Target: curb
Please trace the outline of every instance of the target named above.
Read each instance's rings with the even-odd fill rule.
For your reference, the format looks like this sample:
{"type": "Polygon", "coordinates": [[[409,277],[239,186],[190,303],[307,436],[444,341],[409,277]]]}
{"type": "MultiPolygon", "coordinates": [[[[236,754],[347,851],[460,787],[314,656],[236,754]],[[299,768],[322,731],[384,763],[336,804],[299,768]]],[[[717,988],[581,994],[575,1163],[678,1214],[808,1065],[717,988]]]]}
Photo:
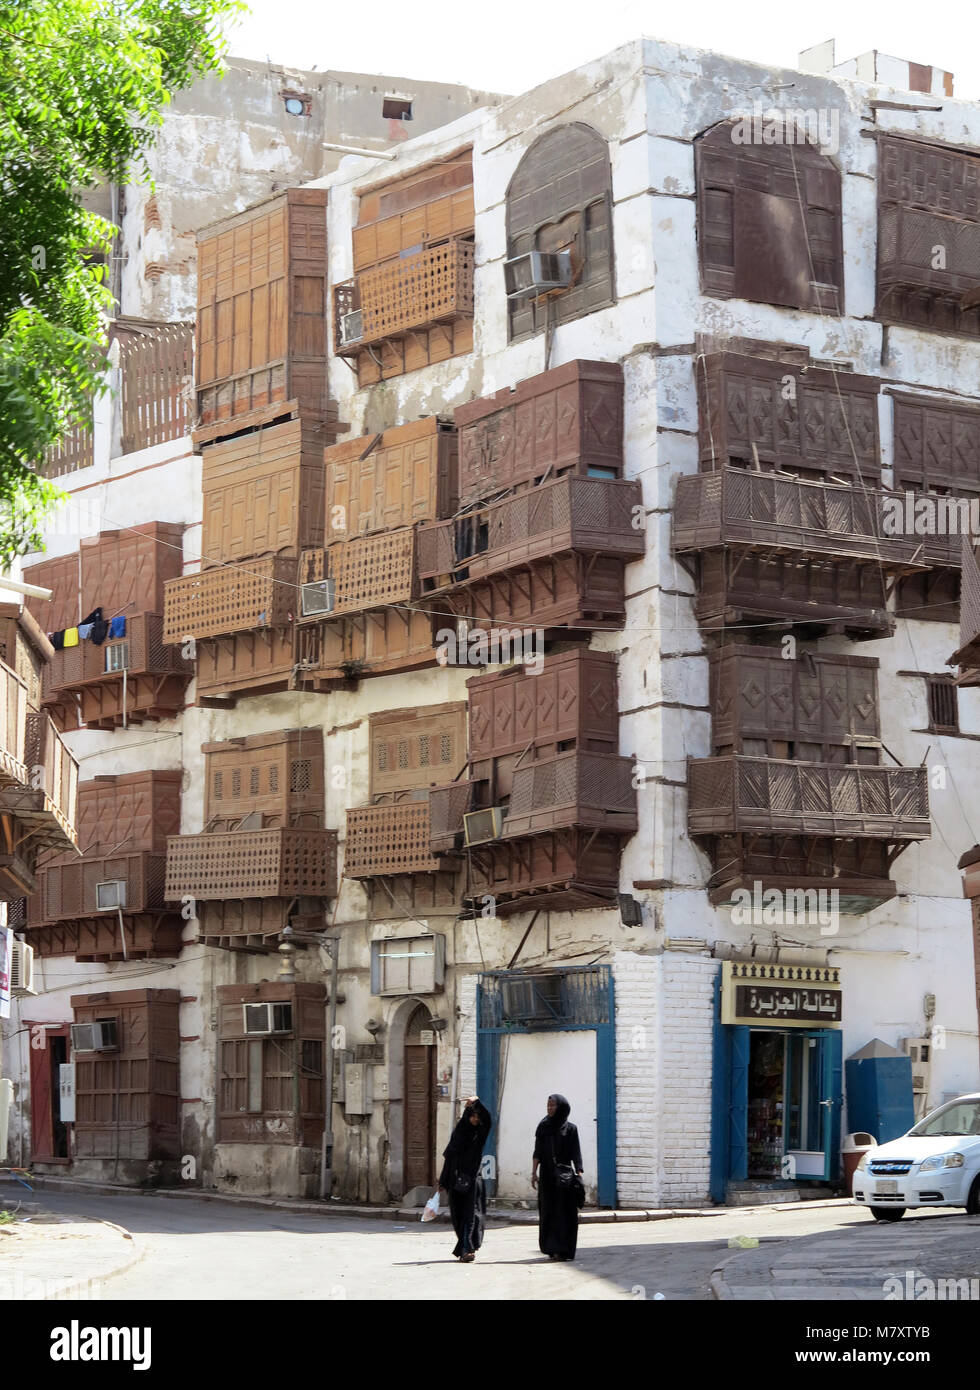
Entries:
{"type": "MultiPolygon", "coordinates": [[[[260,1210],[273,1210],[321,1216],[334,1215],[405,1223],[414,1219],[421,1223],[421,1208],[401,1208],[393,1206],[368,1206],[330,1201],[324,1202],[306,1199],[261,1197],[218,1192],[201,1188],[135,1188],[116,1184],[92,1183],[49,1175],[36,1175],[31,1179],[36,1188],[97,1196],[152,1197],[175,1200],[194,1199],[260,1210]]],[[[585,1209],[579,1213],[579,1224],[631,1223],[717,1216],[739,1211],[747,1213],[780,1211],[797,1212],[822,1208],[833,1208],[850,1203],[849,1197],[819,1201],[772,1203],[734,1208],[721,1205],[703,1208],[615,1209],[585,1209]]],[[[512,1208],[488,1207],[486,1219],[507,1224],[529,1224],[538,1220],[535,1208],[512,1208]]],[[[444,1208],[438,1219],[448,1219],[448,1210],[444,1208]]]]}

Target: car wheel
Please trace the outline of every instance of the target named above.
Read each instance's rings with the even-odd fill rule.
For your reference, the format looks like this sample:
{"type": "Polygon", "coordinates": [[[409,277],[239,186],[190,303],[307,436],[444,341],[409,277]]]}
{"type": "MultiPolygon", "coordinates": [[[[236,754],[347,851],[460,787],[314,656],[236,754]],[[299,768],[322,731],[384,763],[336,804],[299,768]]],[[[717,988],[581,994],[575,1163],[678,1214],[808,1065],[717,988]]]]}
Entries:
{"type": "Polygon", "coordinates": [[[906,1208],[891,1207],[871,1206],[870,1209],[871,1214],[876,1221],[896,1221],[901,1219],[905,1213],[906,1208]]]}
{"type": "Polygon", "coordinates": [[[967,1199],[966,1210],[968,1215],[980,1215],[980,1174],[974,1180],[967,1199]]]}

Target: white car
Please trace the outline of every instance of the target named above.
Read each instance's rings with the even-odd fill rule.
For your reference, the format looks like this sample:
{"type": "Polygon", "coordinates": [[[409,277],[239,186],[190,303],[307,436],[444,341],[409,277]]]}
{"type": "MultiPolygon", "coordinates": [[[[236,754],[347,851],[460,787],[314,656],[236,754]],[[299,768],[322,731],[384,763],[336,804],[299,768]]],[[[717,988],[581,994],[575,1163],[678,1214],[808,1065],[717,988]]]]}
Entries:
{"type": "Polygon", "coordinates": [[[969,1215],[980,1215],[980,1092],[961,1096],[931,1112],[903,1136],[873,1148],[863,1155],[852,1180],[853,1201],[868,1208],[876,1220],[899,1220],[908,1208],[935,1206],[966,1208],[969,1215]]]}

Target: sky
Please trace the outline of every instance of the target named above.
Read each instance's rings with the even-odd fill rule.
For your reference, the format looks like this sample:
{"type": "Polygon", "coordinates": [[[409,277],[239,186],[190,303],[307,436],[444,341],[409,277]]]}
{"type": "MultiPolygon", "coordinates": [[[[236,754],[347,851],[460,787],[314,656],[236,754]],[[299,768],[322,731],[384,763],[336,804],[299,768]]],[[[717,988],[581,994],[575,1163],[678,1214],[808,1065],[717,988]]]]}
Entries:
{"type": "Polygon", "coordinates": [[[251,0],[251,12],[229,31],[230,54],[300,68],[338,69],[463,84],[485,90],[516,94],[593,59],[640,35],[669,39],[776,66],[796,67],[799,50],[834,37],[838,62],[872,49],[953,71],[957,98],[980,100],[980,7],[975,0],[944,0],[931,6],[920,0],[894,0],[882,10],[864,0],[825,0],[819,5],[774,4],[772,0],[701,0],[669,6],[644,0],[558,0],[550,5],[528,0],[498,0],[450,4],[445,0],[396,0],[333,4],[303,0],[251,0]]]}

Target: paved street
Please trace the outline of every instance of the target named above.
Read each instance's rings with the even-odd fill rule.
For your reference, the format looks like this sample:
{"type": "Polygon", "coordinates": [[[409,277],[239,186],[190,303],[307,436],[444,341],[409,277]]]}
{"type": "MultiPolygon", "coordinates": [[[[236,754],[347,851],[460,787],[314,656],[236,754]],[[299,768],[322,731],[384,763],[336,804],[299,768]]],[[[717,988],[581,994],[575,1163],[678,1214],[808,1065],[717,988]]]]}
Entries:
{"type": "Polygon", "coordinates": [[[783,1262],[796,1260],[801,1298],[835,1297],[834,1288],[877,1280],[921,1265],[923,1248],[970,1223],[972,1242],[980,1222],[951,1214],[910,1218],[883,1228],[847,1204],[721,1210],[712,1214],[653,1221],[592,1224],[580,1228],[579,1257],[574,1264],[554,1265],[538,1253],[535,1225],[494,1225],[475,1264],[463,1267],[450,1257],[454,1237],[447,1225],[269,1211],[185,1197],[103,1196],[47,1191],[42,1200],[50,1210],[114,1221],[133,1233],[138,1263],[103,1285],[102,1298],[171,1299],[512,1299],[601,1300],[652,1298],[658,1292],[673,1300],[712,1300],[711,1271],[734,1254],[739,1272],[737,1297],[766,1298],[773,1279],[769,1268],[779,1268],[783,1288],[793,1281],[783,1262]],[[732,1236],[754,1236],[765,1242],[760,1248],[736,1254],[727,1244],[732,1236]]]}

